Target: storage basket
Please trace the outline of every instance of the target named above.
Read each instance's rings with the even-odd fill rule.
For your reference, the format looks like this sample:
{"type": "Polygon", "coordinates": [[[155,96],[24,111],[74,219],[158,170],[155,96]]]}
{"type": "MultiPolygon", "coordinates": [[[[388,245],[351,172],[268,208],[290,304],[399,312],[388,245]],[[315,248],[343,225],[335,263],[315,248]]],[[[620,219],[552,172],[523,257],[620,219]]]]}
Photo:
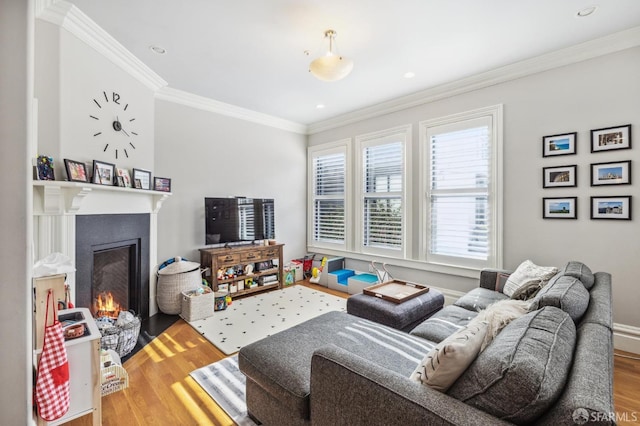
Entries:
{"type": "Polygon", "coordinates": [[[125,324],[116,324],[113,320],[109,320],[111,324],[106,324],[107,319],[100,319],[96,321],[101,334],[101,348],[107,350],[113,350],[121,357],[128,355],[133,349],[137,342],[141,325],[141,321],[138,316],[134,316],[132,320],[125,324]]]}
{"type": "Polygon", "coordinates": [[[101,396],[105,396],[110,394],[127,388],[129,384],[128,374],[121,364],[121,361],[118,355],[112,350],[102,350],[100,359],[101,363],[101,396]]]}
{"type": "Polygon", "coordinates": [[[181,310],[181,300],[183,291],[195,290],[201,286],[202,282],[200,263],[192,262],[176,257],[160,265],[158,273],[157,292],[157,299],[158,307],[164,314],[180,314],[181,310]]]}
{"type": "Polygon", "coordinates": [[[203,286],[200,290],[193,290],[182,293],[181,308],[181,312],[180,316],[187,321],[194,321],[212,316],[214,313],[214,294],[211,288],[203,286]]]}

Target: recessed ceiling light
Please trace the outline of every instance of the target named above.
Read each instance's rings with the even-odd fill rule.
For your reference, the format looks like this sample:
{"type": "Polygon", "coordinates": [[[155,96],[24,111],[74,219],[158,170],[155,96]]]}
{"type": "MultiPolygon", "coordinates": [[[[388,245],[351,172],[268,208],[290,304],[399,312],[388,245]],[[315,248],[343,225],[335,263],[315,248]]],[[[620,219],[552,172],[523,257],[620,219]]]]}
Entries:
{"type": "Polygon", "coordinates": [[[408,72],[406,72],[403,76],[404,78],[409,79],[415,77],[415,73],[410,71],[408,72]]]}
{"type": "Polygon", "coordinates": [[[152,45],[148,47],[151,51],[157,54],[162,55],[166,53],[166,49],[163,48],[163,47],[155,45],[152,45]]]}
{"type": "Polygon", "coordinates": [[[325,105],[323,104],[317,104],[316,107],[317,109],[321,109],[325,108],[325,105]]]}
{"type": "Polygon", "coordinates": [[[591,6],[586,8],[585,8],[577,12],[576,16],[579,17],[586,17],[592,14],[597,10],[597,6],[591,6]]]}

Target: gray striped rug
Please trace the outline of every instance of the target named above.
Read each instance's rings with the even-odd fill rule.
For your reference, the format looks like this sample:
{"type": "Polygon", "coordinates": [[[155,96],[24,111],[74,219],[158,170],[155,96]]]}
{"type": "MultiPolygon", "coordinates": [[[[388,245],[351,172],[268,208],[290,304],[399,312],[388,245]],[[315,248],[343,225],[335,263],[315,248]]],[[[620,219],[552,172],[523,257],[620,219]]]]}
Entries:
{"type": "Polygon", "coordinates": [[[229,416],[238,426],[253,426],[255,424],[248,415],[245,399],[245,376],[239,371],[237,354],[191,372],[190,375],[216,402],[229,416]]]}

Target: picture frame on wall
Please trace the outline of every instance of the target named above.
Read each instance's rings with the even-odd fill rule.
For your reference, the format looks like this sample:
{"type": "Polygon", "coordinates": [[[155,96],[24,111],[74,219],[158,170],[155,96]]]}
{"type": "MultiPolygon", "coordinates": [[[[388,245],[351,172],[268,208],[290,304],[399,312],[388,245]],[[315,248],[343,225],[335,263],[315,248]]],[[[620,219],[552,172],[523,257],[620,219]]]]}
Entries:
{"type": "Polygon", "coordinates": [[[591,198],[591,219],[624,220],[631,220],[631,196],[595,196],[591,198]]]}
{"type": "Polygon", "coordinates": [[[576,173],[577,169],[577,165],[565,165],[567,166],[547,167],[543,168],[543,188],[568,187],[576,187],[577,185],[576,173]]]}
{"type": "Polygon", "coordinates": [[[549,197],[547,198],[543,198],[543,219],[577,219],[577,197],[549,197]]]}
{"type": "Polygon", "coordinates": [[[567,155],[576,154],[577,132],[568,133],[546,136],[542,137],[543,145],[543,157],[567,155]]]}
{"type": "Polygon", "coordinates": [[[171,192],[171,178],[154,177],[154,190],[156,191],[167,192],[171,192]]]}
{"type": "Polygon", "coordinates": [[[142,189],[151,190],[151,172],[146,170],[141,169],[133,168],[133,178],[135,183],[135,180],[140,180],[141,187],[138,189],[142,189]]]}
{"type": "Polygon", "coordinates": [[[591,186],[614,185],[626,185],[631,184],[631,160],[626,161],[601,163],[591,163],[591,186]]]}
{"type": "Polygon", "coordinates": [[[86,168],[85,163],[72,160],[68,159],[64,159],[64,162],[68,180],[74,182],[89,182],[88,176],[86,168]]]}
{"type": "Polygon", "coordinates": [[[101,162],[103,161],[93,160],[93,168],[94,174],[93,179],[93,183],[112,186],[116,183],[115,173],[115,165],[111,163],[101,162]]]}
{"type": "Polygon", "coordinates": [[[591,130],[591,153],[606,151],[624,149],[631,149],[631,124],[625,125],[591,130]]]}

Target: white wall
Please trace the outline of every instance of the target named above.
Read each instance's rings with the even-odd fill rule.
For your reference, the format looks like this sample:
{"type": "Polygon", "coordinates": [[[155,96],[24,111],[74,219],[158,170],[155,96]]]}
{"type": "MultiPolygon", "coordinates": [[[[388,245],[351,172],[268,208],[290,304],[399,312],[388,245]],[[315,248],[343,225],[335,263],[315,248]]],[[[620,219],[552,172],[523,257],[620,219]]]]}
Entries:
{"type": "Polygon", "coordinates": [[[240,196],[275,199],[276,240],[285,244],[284,253],[285,261],[305,255],[306,235],[306,137],[301,135],[158,99],[155,108],[155,159],[154,174],[171,178],[173,195],[165,202],[158,215],[158,260],[163,261],[171,257],[180,256],[199,262],[199,248],[204,247],[205,238],[204,197],[240,196]]]}
{"type": "Polygon", "coordinates": [[[3,242],[0,246],[0,258],[5,266],[0,278],[0,299],[6,302],[0,312],[0,335],[2,339],[0,352],[3,366],[0,371],[0,424],[24,425],[32,423],[31,314],[30,270],[32,262],[31,255],[31,180],[30,153],[31,100],[33,96],[33,52],[32,1],[1,0],[0,8],[0,55],[3,59],[0,69],[0,171],[1,182],[0,196],[4,201],[0,213],[0,235],[3,242]]]}
{"type": "MultiPolygon", "coordinates": [[[[640,317],[637,310],[640,305],[640,292],[636,289],[640,270],[637,261],[640,254],[640,232],[638,210],[640,199],[638,176],[640,171],[639,146],[629,150],[590,154],[590,130],[632,123],[632,139],[640,141],[640,48],[634,48],[508,82],[315,134],[309,137],[309,145],[315,145],[407,123],[414,124],[413,147],[417,150],[419,121],[501,103],[504,107],[504,267],[514,269],[522,260],[529,259],[539,264],[561,266],[569,260],[581,260],[595,271],[607,271],[613,275],[614,322],[640,327],[640,317]],[[589,197],[600,195],[633,195],[634,221],[590,221],[589,197]],[[590,163],[631,160],[633,185],[592,189],[589,184],[590,163]],[[542,220],[542,197],[578,196],[578,220],[542,220]],[[542,189],[542,167],[578,164],[578,188],[542,189]],[[543,136],[578,131],[577,155],[543,158],[541,140],[543,136]]],[[[399,272],[415,280],[420,279],[433,285],[458,290],[469,290],[476,281],[408,270],[399,272]]],[[[414,202],[414,229],[417,229],[417,202],[414,202]]],[[[418,170],[418,156],[414,155],[413,171],[418,170]]],[[[420,195],[414,192],[413,199],[418,201],[420,195]]]]}

